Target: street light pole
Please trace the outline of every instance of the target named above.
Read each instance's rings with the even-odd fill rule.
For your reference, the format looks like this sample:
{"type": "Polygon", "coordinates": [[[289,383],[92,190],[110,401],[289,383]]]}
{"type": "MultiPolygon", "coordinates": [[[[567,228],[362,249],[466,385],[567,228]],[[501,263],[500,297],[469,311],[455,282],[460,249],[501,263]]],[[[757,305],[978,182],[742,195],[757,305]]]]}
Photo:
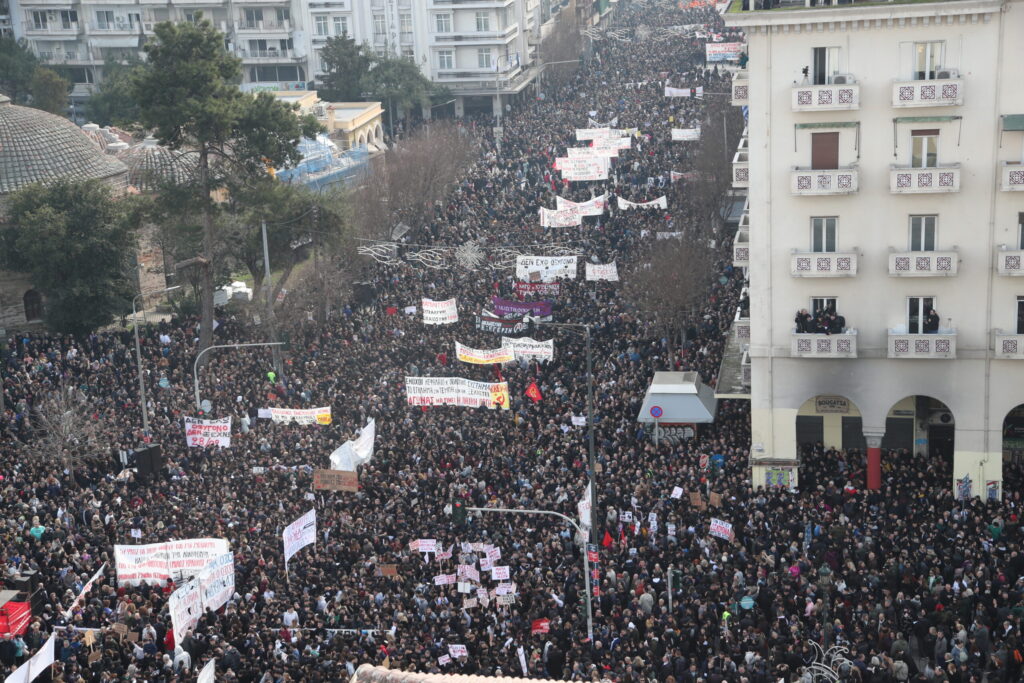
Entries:
{"type": "Polygon", "coordinates": [[[137,366],[137,371],[139,386],[139,405],[142,415],[142,419],[143,433],[144,437],[149,435],[149,431],[148,412],[146,403],[145,384],[141,359],[141,350],[139,330],[139,324],[137,318],[136,304],[140,297],[144,297],[156,294],[166,293],[180,288],[179,284],[165,289],[142,292],[134,296],[132,303],[132,317],[134,332],[134,338],[137,366]]]}
{"type": "Polygon", "coordinates": [[[270,346],[274,347],[283,345],[283,342],[263,342],[259,343],[250,343],[217,345],[212,345],[201,351],[197,356],[194,362],[193,370],[194,380],[194,394],[196,409],[201,411],[201,404],[198,373],[198,365],[201,358],[204,354],[214,349],[270,346]]]}
{"type": "Polygon", "coordinates": [[[594,426],[593,373],[591,338],[591,324],[542,322],[535,316],[526,316],[527,320],[538,325],[576,329],[582,329],[585,335],[587,364],[587,404],[588,442],[588,473],[591,503],[590,514],[590,537],[591,543],[597,543],[597,530],[595,522],[595,513],[598,501],[595,482],[596,478],[596,456],[594,426]]]}
{"type": "MultiPolygon", "coordinates": [[[[266,220],[261,221],[262,244],[264,259],[264,289],[266,293],[266,308],[267,324],[270,329],[272,338],[278,339],[276,319],[274,314],[272,297],[273,291],[269,258],[267,227],[266,220]]],[[[279,350],[276,346],[272,350],[273,356],[273,363],[275,370],[278,374],[283,375],[283,367],[279,350]]]]}
{"type": "Polygon", "coordinates": [[[587,536],[579,525],[573,520],[567,516],[554,511],[521,509],[466,507],[466,511],[483,512],[492,512],[510,514],[541,515],[548,515],[558,517],[572,526],[578,533],[581,540],[580,548],[583,558],[584,579],[586,596],[587,630],[588,642],[593,643],[593,629],[592,596],[590,582],[589,558],[587,553],[586,542],[587,536]]]}

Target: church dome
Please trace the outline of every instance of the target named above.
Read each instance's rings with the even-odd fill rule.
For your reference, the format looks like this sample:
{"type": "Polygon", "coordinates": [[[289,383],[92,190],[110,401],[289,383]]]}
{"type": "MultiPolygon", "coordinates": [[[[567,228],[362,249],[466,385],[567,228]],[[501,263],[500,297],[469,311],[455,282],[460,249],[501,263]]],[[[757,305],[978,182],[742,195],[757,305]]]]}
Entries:
{"type": "Polygon", "coordinates": [[[146,193],[159,190],[161,185],[168,183],[183,184],[191,180],[198,165],[198,155],[188,151],[177,151],[158,145],[155,138],[147,137],[142,143],[117,153],[116,157],[128,167],[128,183],[139,191],[146,193]]]}

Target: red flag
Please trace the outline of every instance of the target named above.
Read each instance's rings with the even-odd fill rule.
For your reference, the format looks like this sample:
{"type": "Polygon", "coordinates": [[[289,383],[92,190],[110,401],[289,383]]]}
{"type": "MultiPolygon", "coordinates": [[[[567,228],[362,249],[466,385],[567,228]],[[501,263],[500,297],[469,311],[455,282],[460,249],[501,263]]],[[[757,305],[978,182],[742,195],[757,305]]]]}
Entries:
{"type": "Polygon", "coordinates": [[[386,315],[391,316],[396,315],[398,310],[397,308],[393,306],[388,306],[390,307],[386,307],[385,311],[386,315]]]}
{"type": "Polygon", "coordinates": [[[531,383],[526,390],[525,395],[533,400],[535,403],[540,401],[543,397],[539,388],[536,382],[531,382],[531,383]]]}
{"type": "Polygon", "coordinates": [[[610,533],[606,530],[602,543],[603,547],[608,547],[612,545],[614,541],[610,533]]]}
{"type": "Polygon", "coordinates": [[[545,618],[534,620],[531,625],[531,634],[545,634],[549,632],[549,620],[545,618]]]}

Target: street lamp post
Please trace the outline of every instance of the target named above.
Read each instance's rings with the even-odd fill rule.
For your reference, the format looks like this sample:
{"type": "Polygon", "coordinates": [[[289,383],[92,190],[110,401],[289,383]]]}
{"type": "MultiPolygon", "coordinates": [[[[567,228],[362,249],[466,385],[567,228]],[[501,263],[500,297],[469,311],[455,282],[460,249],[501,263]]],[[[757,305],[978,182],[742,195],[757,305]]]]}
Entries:
{"type": "Polygon", "coordinates": [[[196,357],[193,368],[194,382],[194,394],[196,409],[201,410],[201,403],[198,374],[198,365],[201,358],[204,354],[214,349],[252,347],[263,347],[267,346],[274,347],[281,346],[285,342],[262,342],[260,343],[250,343],[217,345],[213,345],[202,350],[196,357]]]}
{"type": "Polygon", "coordinates": [[[538,515],[548,515],[558,517],[572,526],[578,533],[581,540],[581,551],[583,558],[584,581],[586,596],[587,631],[588,642],[593,643],[593,628],[592,597],[590,579],[589,559],[586,546],[587,537],[580,525],[567,516],[557,512],[542,510],[495,508],[467,507],[466,511],[481,512],[489,512],[511,514],[538,515]]]}
{"type": "Polygon", "coordinates": [[[827,652],[830,645],[830,633],[831,629],[830,616],[830,603],[832,580],[832,573],[830,569],[827,565],[823,565],[818,571],[818,581],[819,587],[823,589],[825,594],[824,615],[824,619],[822,636],[823,640],[823,649],[827,652]]]}
{"type": "Polygon", "coordinates": [[[526,320],[535,324],[554,327],[583,330],[586,342],[587,384],[587,402],[588,446],[588,473],[591,503],[590,514],[590,539],[592,543],[597,543],[597,530],[594,518],[598,503],[595,481],[596,477],[596,459],[593,406],[593,367],[591,341],[591,328],[590,324],[544,322],[539,320],[536,316],[526,316],[526,320]]]}
{"type": "Polygon", "coordinates": [[[136,306],[138,300],[147,296],[166,293],[180,288],[179,284],[165,289],[142,292],[134,297],[132,303],[132,318],[134,330],[134,339],[136,355],[138,380],[139,384],[139,404],[142,415],[143,436],[148,436],[149,432],[148,412],[146,404],[145,384],[143,373],[141,358],[141,348],[136,306]]]}

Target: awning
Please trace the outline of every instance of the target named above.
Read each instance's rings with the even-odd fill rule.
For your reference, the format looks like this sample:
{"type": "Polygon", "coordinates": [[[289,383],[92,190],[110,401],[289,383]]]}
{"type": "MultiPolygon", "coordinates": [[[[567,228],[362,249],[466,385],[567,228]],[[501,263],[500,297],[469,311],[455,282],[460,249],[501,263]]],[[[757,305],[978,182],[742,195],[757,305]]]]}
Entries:
{"type": "Polygon", "coordinates": [[[858,126],[860,122],[816,122],[814,123],[799,123],[795,124],[795,129],[816,129],[839,128],[853,128],[858,126]]]}
{"type": "Polygon", "coordinates": [[[1002,116],[1002,131],[1024,131],[1024,114],[1011,114],[1002,116]]]}
{"type": "Polygon", "coordinates": [[[710,423],[714,421],[717,408],[717,402],[712,389],[703,384],[698,373],[692,372],[657,372],[644,398],[637,421],[643,423],[675,424],[680,423],[710,423]]]}
{"type": "Polygon", "coordinates": [[[962,116],[932,116],[910,117],[894,117],[894,123],[918,123],[941,122],[947,122],[957,120],[961,120],[962,116]]]}

